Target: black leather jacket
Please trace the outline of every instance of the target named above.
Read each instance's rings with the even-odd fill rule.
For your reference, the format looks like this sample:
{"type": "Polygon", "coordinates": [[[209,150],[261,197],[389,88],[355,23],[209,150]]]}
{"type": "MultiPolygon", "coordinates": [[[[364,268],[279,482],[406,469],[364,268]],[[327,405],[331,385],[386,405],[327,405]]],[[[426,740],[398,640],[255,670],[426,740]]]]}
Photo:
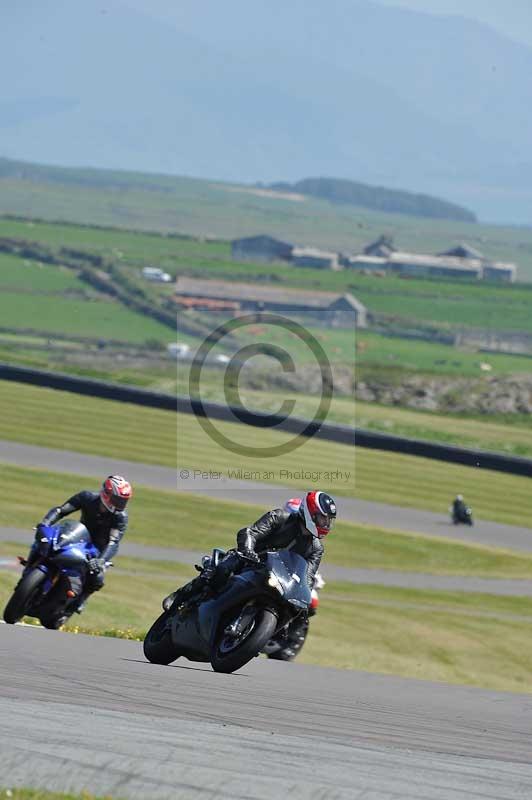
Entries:
{"type": "Polygon", "coordinates": [[[455,499],[453,502],[453,514],[458,517],[462,517],[466,515],[467,509],[467,505],[463,500],[459,500],[455,499]]]}
{"type": "Polygon", "coordinates": [[[319,567],[324,550],[321,540],[309,533],[304,526],[298,514],[292,514],[280,508],[269,511],[253,524],[240,530],[237,535],[237,546],[240,551],[249,551],[261,553],[267,550],[284,549],[291,549],[306,559],[308,566],[307,574],[309,586],[313,587],[315,575],[319,567]]]}
{"type": "Polygon", "coordinates": [[[87,527],[93,542],[99,550],[103,559],[109,560],[116,554],[121,539],[126,530],[128,522],[128,516],[127,511],[110,512],[101,505],[99,494],[89,491],[81,491],[67,500],[62,506],[50,509],[42,520],[43,525],[53,525],[62,518],[76,511],[81,511],[80,521],[87,527]]]}

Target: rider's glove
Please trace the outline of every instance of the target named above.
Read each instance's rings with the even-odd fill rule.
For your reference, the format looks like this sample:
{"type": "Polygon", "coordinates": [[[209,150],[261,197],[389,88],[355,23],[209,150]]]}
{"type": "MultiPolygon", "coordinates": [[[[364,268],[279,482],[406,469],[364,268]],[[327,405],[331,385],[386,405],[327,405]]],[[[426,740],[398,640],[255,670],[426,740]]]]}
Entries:
{"type": "Polygon", "coordinates": [[[88,568],[91,573],[98,574],[104,570],[105,566],[105,560],[102,558],[90,558],[88,561],[88,568]]]}
{"type": "Polygon", "coordinates": [[[39,522],[35,527],[36,534],[43,535],[44,535],[46,527],[43,523],[39,522]]]}
{"type": "Polygon", "coordinates": [[[257,563],[261,561],[257,553],[251,550],[244,550],[242,551],[237,551],[238,555],[243,559],[251,561],[257,563]]]}

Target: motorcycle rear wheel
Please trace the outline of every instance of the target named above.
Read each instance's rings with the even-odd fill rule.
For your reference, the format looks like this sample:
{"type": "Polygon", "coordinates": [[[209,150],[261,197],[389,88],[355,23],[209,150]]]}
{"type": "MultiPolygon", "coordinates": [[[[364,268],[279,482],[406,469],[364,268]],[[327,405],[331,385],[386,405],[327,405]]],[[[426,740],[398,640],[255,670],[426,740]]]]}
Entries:
{"type": "Polygon", "coordinates": [[[278,621],[276,616],[272,611],[265,609],[258,609],[255,618],[255,623],[249,634],[233,649],[227,652],[222,651],[221,646],[224,636],[223,630],[218,637],[211,652],[211,665],[216,672],[231,673],[239,669],[260,653],[263,648],[272,637],[277,626],[278,621]]]}
{"type": "Polygon", "coordinates": [[[39,569],[33,569],[21,579],[14,591],[4,610],[4,621],[8,624],[14,624],[22,618],[30,607],[32,601],[47,576],[39,569]]]}
{"type": "Polygon", "coordinates": [[[169,622],[170,614],[165,610],[156,620],[148,631],[143,643],[143,651],[147,660],[155,664],[167,665],[176,660],[179,656],[173,643],[171,637],[169,622]]]}
{"type": "Polygon", "coordinates": [[[63,626],[67,622],[71,615],[64,612],[60,612],[55,614],[51,613],[50,614],[41,616],[40,619],[41,623],[45,628],[53,630],[57,630],[63,626]]]}

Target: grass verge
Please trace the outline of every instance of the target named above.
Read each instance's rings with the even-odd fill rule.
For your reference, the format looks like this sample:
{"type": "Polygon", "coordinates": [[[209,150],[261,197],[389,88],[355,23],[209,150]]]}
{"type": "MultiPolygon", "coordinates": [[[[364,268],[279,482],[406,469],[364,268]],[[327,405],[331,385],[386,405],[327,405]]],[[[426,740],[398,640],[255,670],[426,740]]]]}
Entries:
{"type": "MultiPolygon", "coordinates": [[[[335,494],[446,513],[450,501],[459,491],[464,495],[478,517],[512,525],[530,526],[532,517],[532,495],[527,478],[409,456],[308,439],[299,448],[281,456],[265,458],[259,449],[285,443],[291,435],[237,424],[216,422],[216,428],[237,445],[252,446],[258,451],[253,455],[237,455],[214,441],[205,433],[194,416],[162,411],[8,382],[0,382],[2,413],[0,417],[0,440],[4,439],[57,448],[58,443],[72,450],[115,458],[118,452],[124,459],[172,467],[183,466],[193,469],[219,471],[220,475],[266,482],[302,489],[314,485],[335,494]]],[[[194,492],[194,480],[190,479],[190,491],[194,492]]]]}
{"type": "Polygon", "coordinates": [[[391,589],[379,586],[358,586],[334,584],[323,590],[319,613],[312,624],[312,632],[300,661],[327,666],[355,669],[449,683],[465,684],[504,691],[532,692],[532,603],[530,598],[512,597],[496,597],[488,595],[391,589]]]}
{"type": "MultiPolygon", "coordinates": [[[[383,569],[443,575],[468,575],[480,577],[527,579],[532,578],[532,555],[524,554],[408,533],[398,533],[381,528],[340,522],[327,540],[325,558],[327,562],[348,567],[383,569]]],[[[145,545],[207,551],[216,546],[227,548],[235,546],[237,531],[257,518],[267,509],[184,494],[175,494],[148,490],[140,487],[131,503],[130,526],[126,540],[145,545]]],[[[0,525],[28,528],[28,547],[32,539],[31,527],[42,517],[43,512],[81,487],[90,487],[92,482],[61,475],[0,465],[0,490],[4,499],[0,509],[0,525]],[[28,497],[26,488],[32,485],[32,496],[28,497]]],[[[19,544],[15,553],[22,551],[19,544]]]]}

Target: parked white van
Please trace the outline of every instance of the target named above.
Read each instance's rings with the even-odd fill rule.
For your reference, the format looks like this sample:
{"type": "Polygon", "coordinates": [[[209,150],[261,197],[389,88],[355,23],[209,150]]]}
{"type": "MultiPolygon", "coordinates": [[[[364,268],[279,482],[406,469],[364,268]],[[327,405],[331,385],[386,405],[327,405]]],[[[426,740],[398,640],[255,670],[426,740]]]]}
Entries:
{"type": "Polygon", "coordinates": [[[162,282],[167,283],[172,281],[172,276],[159,268],[149,267],[144,267],[142,270],[142,276],[147,280],[158,282],[162,282]]]}

